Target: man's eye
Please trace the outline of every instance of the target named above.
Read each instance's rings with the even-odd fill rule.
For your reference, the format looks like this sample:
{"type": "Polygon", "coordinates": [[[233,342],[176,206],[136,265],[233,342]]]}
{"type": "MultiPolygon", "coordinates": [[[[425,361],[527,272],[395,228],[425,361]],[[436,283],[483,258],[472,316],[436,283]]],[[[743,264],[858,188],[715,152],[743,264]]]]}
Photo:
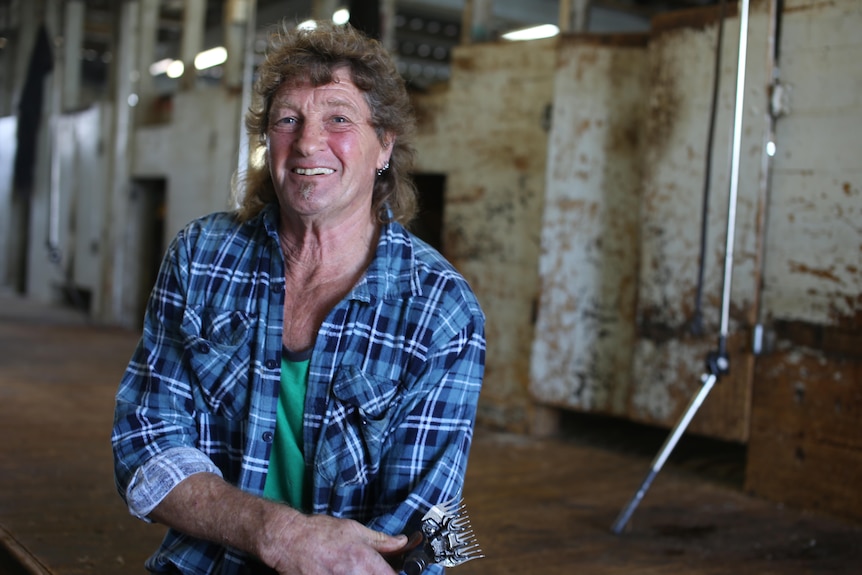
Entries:
{"type": "Polygon", "coordinates": [[[275,120],[272,125],[273,129],[282,131],[295,129],[298,124],[297,118],[293,117],[283,117],[275,120]]]}

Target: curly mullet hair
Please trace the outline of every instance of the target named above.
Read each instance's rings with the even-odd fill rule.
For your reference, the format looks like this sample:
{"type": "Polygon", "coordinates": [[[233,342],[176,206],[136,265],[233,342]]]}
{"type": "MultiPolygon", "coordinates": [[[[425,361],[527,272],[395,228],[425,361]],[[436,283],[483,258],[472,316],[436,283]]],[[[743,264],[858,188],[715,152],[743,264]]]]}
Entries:
{"type": "MultiPolygon", "coordinates": [[[[390,55],[380,42],[370,38],[348,25],[336,25],[330,22],[318,22],[315,29],[290,29],[285,22],[271,34],[265,59],[259,68],[254,90],[254,102],[244,117],[253,155],[260,153],[265,144],[273,96],[283,84],[298,85],[307,82],[316,87],[331,83],[333,70],[345,67],[349,69],[353,82],[363,94],[371,111],[371,124],[383,146],[385,133],[394,136],[393,149],[388,168],[375,178],[371,209],[381,223],[395,221],[407,225],[415,216],[417,208],[416,189],[411,176],[415,153],[413,142],[415,119],[404,81],[398,72],[390,55]]],[[[265,160],[255,165],[250,165],[246,173],[237,175],[234,191],[238,199],[238,217],[244,221],[254,217],[268,204],[278,202],[270,174],[270,167],[265,160]]]]}

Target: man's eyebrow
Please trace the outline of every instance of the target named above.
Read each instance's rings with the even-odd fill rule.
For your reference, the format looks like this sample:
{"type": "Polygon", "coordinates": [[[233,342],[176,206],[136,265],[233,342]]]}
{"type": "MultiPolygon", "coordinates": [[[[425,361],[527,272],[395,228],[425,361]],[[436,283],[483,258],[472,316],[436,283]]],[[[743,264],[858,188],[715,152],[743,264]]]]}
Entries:
{"type": "Polygon", "coordinates": [[[330,108],[346,108],[357,113],[360,112],[360,108],[353,103],[351,101],[339,98],[333,98],[331,99],[327,99],[325,103],[330,108]]]}

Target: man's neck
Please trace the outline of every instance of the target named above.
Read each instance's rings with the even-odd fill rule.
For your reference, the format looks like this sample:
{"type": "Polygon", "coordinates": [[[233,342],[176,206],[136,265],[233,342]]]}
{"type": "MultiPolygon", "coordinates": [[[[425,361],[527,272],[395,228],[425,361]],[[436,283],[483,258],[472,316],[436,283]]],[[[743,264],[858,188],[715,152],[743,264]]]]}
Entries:
{"type": "Polygon", "coordinates": [[[279,235],[282,249],[286,262],[286,276],[298,283],[312,286],[348,278],[355,281],[367,267],[373,257],[379,235],[379,224],[370,217],[349,220],[338,226],[322,226],[294,221],[288,224],[284,220],[279,235]]]}

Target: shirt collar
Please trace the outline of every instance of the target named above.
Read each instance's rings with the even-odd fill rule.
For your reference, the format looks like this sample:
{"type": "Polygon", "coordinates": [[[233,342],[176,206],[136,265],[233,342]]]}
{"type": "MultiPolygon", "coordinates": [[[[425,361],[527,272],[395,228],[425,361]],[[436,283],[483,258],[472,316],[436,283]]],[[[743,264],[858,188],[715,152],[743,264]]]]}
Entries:
{"type": "Polygon", "coordinates": [[[416,266],[413,238],[397,221],[382,225],[375,256],[366,272],[353,291],[354,297],[364,301],[403,299],[421,293],[416,266]]]}

